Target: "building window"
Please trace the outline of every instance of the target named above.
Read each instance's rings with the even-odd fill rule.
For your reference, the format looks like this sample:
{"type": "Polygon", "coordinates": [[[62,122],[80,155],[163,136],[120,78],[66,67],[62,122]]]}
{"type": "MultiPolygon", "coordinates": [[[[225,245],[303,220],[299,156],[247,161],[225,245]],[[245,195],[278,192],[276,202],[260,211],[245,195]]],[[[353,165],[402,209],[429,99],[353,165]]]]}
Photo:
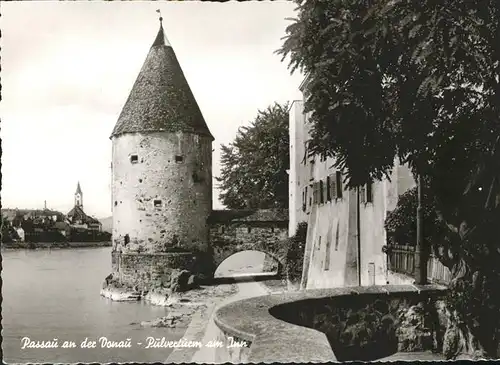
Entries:
{"type": "Polygon", "coordinates": [[[183,160],[183,156],[179,155],[176,155],[175,158],[175,162],[178,163],[182,163],[184,159],[183,160]]]}
{"type": "Polygon", "coordinates": [[[225,227],[221,225],[220,227],[219,225],[219,233],[224,234],[225,232],[225,227]]]}
{"type": "Polygon", "coordinates": [[[336,198],[342,198],[343,191],[342,186],[342,175],[340,171],[337,171],[336,174],[336,198]]]}
{"type": "Polygon", "coordinates": [[[336,179],[335,175],[331,175],[327,178],[329,178],[329,190],[330,198],[331,200],[335,200],[337,196],[336,185],[336,179]]]}
{"type": "Polygon", "coordinates": [[[319,203],[322,204],[325,202],[324,197],[324,184],[323,180],[320,180],[319,183],[319,203]]]}
{"type": "Polygon", "coordinates": [[[158,199],[155,199],[154,202],[154,207],[157,208],[161,208],[162,206],[162,201],[158,199]]]}
{"type": "Polygon", "coordinates": [[[304,156],[302,162],[305,165],[307,165],[308,149],[308,147],[307,142],[304,142],[304,156]]]}
{"type": "Polygon", "coordinates": [[[313,204],[317,204],[318,202],[318,185],[316,181],[314,184],[313,182],[313,204]]]}
{"type": "Polygon", "coordinates": [[[360,188],[360,202],[364,204],[369,203],[373,203],[373,184],[371,183],[365,185],[360,188]]]}
{"type": "Polygon", "coordinates": [[[118,202],[116,200],[114,203],[114,206],[117,206],[118,202]]]}
{"type": "Polygon", "coordinates": [[[310,159],[310,180],[313,180],[314,178],[314,164],[315,162],[313,158],[311,161],[310,159]]]}
{"type": "Polygon", "coordinates": [[[328,194],[328,190],[326,180],[323,184],[323,189],[322,187],[323,195],[323,200],[325,204],[328,200],[327,199],[328,194]]]}
{"type": "Polygon", "coordinates": [[[251,233],[251,229],[252,231],[251,227],[247,227],[247,233],[251,233]]]}
{"type": "Polygon", "coordinates": [[[327,201],[331,201],[331,180],[330,176],[327,176],[326,179],[326,199],[327,201]]]}
{"type": "Polygon", "coordinates": [[[130,162],[134,164],[137,163],[138,163],[138,155],[134,154],[130,156],[130,162]]]}
{"type": "MultiPolygon", "coordinates": [[[[308,197],[309,203],[309,207],[311,207],[313,202],[313,197],[309,192],[308,197]]],[[[310,190],[311,190],[315,191],[313,190],[313,186],[311,183],[309,186],[310,190]]]]}
{"type": "Polygon", "coordinates": [[[307,206],[306,201],[307,191],[307,187],[305,187],[305,188],[302,192],[302,211],[306,212],[306,204],[307,206]]]}
{"type": "Polygon", "coordinates": [[[368,183],[366,187],[366,202],[369,203],[373,203],[373,185],[372,183],[368,183]]]}

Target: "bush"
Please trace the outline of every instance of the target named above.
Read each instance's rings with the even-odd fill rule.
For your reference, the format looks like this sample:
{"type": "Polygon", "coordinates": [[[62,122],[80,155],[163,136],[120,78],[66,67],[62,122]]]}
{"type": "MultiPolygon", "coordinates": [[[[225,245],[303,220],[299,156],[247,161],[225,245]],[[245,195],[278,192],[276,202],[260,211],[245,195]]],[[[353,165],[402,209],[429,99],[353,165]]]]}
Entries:
{"type": "MultiPolygon", "coordinates": [[[[417,217],[418,197],[417,186],[401,195],[398,201],[396,208],[388,214],[385,223],[385,228],[389,239],[392,244],[406,245],[415,246],[417,237],[417,217]]],[[[423,213],[424,240],[427,247],[432,247],[431,244],[446,239],[446,231],[442,223],[439,221],[435,211],[435,205],[432,197],[424,193],[422,201],[423,213]]]]}
{"type": "Polygon", "coordinates": [[[293,281],[297,281],[301,279],[302,275],[304,257],[307,232],[307,223],[301,221],[298,225],[295,235],[288,240],[288,249],[286,257],[286,273],[289,280],[293,281]]]}

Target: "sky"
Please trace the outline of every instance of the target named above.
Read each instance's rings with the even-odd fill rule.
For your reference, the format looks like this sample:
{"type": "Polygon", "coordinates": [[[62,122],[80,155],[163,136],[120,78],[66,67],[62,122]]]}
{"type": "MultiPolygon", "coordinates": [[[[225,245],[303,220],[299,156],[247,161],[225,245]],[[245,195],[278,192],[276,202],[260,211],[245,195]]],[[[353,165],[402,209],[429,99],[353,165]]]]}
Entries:
{"type": "MultiPolygon", "coordinates": [[[[289,18],[295,16],[295,4],[287,1],[247,2],[95,2],[2,2],[0,24],[2,35],[0,39],[2,68],[2,100],[0,104],[2,151],[2,208],[42,209],[46,200],[47,207],[66,213],[73,207],[75,188],[79,180],[83,191],[83,202],[86,213],[102,219],[111,215],[111,142],[109,137],[159,28],[157,8],[161,10],[164,28],[207,123],[214,137],[213,172],[214,177],[220,174],[220,145],[231,143],[240,127],[251,122],[260,110],[275,102],[284,103],[302,98],[298,88],[304,77],[299,73],[290,74],[287,61],[274,53],[282,44],[289,18]]],[[[214,209],[224,208],[218,200],[218,192],[214,183],[214,209]]]]}

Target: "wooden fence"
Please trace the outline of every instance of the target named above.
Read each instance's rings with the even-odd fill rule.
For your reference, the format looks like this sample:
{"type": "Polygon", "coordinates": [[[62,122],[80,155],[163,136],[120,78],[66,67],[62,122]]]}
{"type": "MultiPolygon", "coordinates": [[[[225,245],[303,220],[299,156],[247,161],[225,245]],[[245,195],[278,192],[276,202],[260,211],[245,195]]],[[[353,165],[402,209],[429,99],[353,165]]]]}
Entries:
{"type": "MultiPolygon", "coordinates": [[[[391,245],[388,254],[389,265],[388,269],[392,271],[414,277],[415,271],[415,247],[403,245],[391,245]]],[[[442,264],[432,253],[427,262],[427,273],[429,282],[447,285],[450,281],[451,275],[449,269],[442,264]]]]}

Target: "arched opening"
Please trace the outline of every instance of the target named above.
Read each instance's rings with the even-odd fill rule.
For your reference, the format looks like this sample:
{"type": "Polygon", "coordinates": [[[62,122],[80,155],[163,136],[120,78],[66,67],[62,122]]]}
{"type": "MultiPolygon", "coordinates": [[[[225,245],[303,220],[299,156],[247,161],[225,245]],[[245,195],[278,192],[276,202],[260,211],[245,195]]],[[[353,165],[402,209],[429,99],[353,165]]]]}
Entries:
{"type": "Polygon", "coordinates": [[[280,267],[281,265],[277,258],[270,254],[255,250],[244,250],[230,255],[222,260],[215,270],[214,277],[215,278],[246,277],[258,276],[277,275],[280,271],[280,267]]]}

